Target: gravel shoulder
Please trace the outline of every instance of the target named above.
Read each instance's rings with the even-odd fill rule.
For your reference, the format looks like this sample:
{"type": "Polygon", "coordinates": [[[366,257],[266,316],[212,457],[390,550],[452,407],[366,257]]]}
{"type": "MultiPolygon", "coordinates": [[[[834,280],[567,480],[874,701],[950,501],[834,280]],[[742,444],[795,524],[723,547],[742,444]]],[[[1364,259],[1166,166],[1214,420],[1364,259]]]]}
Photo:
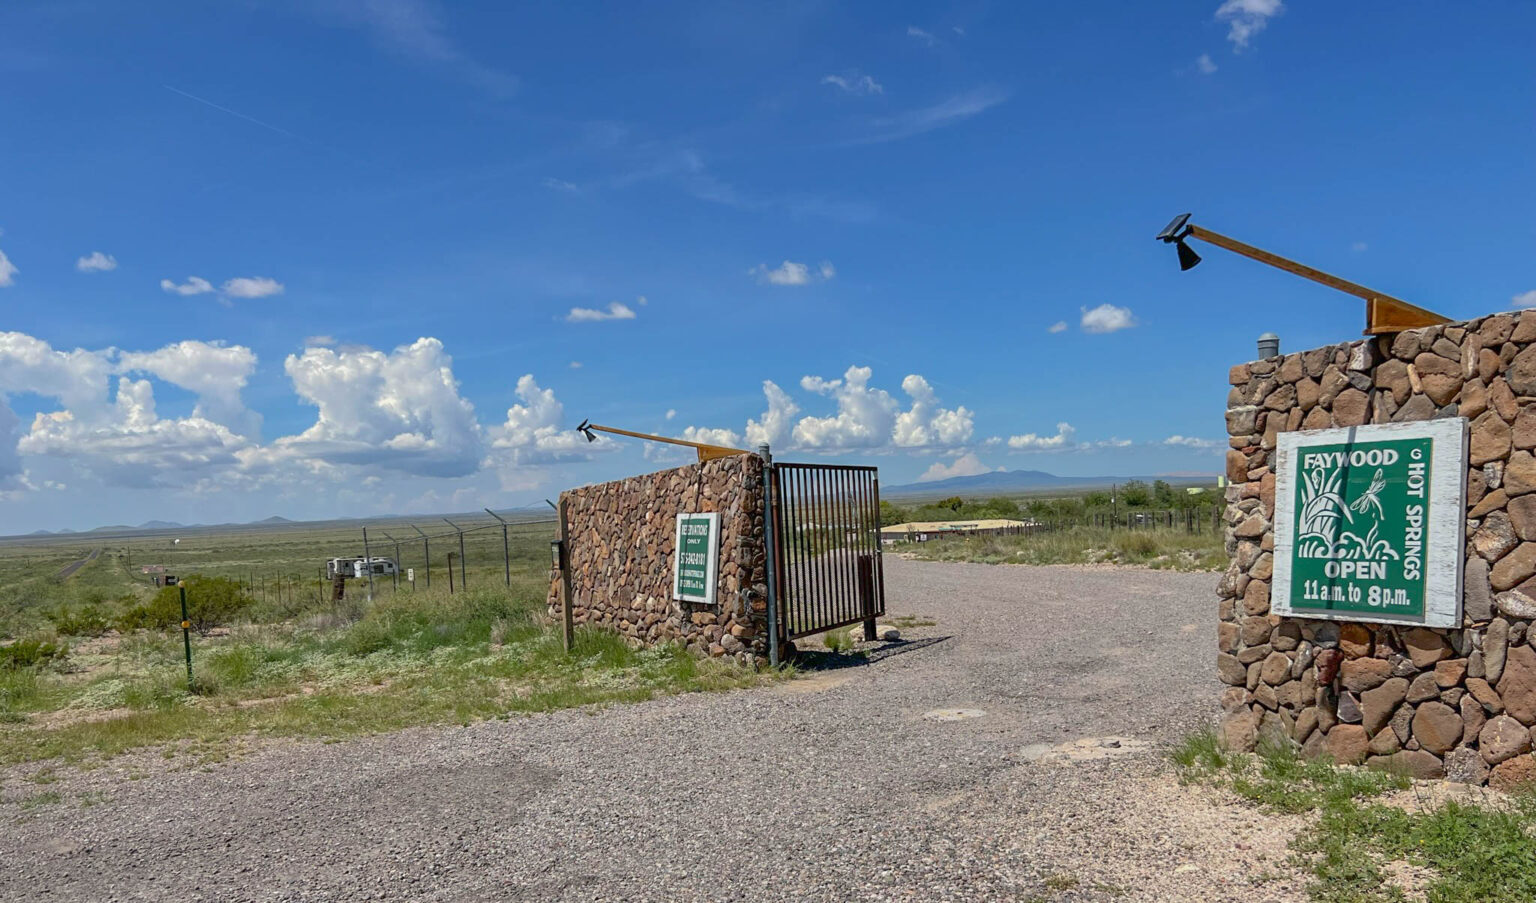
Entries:
{"type": "Polygon", "coordinates": [[[418,729],[342,743],[275,745],[211,768],[189,769],[155,755],[135,756],[40,787],[15,770],[0,780],[0,899],[107,900],[1032,900],[1301,900],[1300,881],[1281,866],[1291,825],[1256,818],[1210,791],[1179,786],[1162,763],[1160,747],[1211,721],[1220,689],[1212,670],[1214,575],[1135,570],[932,563],[889,558],[889,611],[935,620],[897,643],[873,645],[868,662],[772,687],[444,728],[418,729]],[[945,722],[925,715],[939,709],[976,709],[983,716],[945,722]],[[43,790],[58,801],[23,803],[43,790]]]}

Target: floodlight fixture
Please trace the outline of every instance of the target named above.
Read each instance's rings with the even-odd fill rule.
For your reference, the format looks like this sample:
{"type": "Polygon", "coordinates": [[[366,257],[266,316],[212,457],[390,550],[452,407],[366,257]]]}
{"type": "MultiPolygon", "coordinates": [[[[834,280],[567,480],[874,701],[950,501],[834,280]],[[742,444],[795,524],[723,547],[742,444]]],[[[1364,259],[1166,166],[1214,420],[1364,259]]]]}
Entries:
{"type": "Polygon", "coordinates": [[[1199,239],[1274,267],[1366,300],[1366,326],[1363,334],[1372,335],[1396,333],[1404,330],[1449,323],[1449,318],[1375,290],[1280,256],[1189,222],[1191,214],[1185,213],[1176,217],[1156,236],[1157,240],[1176,246],[1181,271],[1187,271],[1201,262],[1201,257],[1187,245],[1188,238],[1199,239]]]}
{"type": "Polygon", "coordinates": [[[1181,271],[1186,271],[1201,263],[1201,257],[1185,242],[1191,231],[1186,225],[1192,214],[1186,213],[1177,217],[1157,236],[1158,240],[1176,245],[1181,271]]]}

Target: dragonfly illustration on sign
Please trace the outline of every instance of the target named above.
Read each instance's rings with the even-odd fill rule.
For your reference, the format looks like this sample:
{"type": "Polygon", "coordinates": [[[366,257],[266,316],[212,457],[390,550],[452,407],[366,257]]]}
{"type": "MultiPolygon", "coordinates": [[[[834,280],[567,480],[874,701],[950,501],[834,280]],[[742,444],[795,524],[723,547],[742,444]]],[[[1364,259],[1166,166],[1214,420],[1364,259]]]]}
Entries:
{"type": "Polygon", "coordinates": [[[1305,558],[1375,560],[1401,557],[1391,544],[1379,536],[1380,520],[1385,513],[1379,497],[1386,486],[1384,472],[1378,468],[1367,488],[1349,503],[1342,495],[1343,470],[1330,470],[1321,467],[1302,474],[1302,503],[1297,541],[1298,554],[1305,558]],[[1340,531],[1341,525],[1350,528],[1340,531]]]}

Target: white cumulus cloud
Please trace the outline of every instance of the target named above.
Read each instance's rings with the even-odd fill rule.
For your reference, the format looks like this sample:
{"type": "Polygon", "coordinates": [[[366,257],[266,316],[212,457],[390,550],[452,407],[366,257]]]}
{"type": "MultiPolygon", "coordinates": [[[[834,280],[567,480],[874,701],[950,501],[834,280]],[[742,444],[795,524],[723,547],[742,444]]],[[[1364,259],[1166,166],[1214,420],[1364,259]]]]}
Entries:
{"type": "Polygon", "coordinates": [[[1007,441],[1009,448],[1017,450],[1060,450],[1071,446],[1076,431],[1068,422],[1059,422],[1055,435],[1042,435],[1033,433],[1011,436],[1007,441]]]}
{"type": "Polygon", "coordinates": [[[765,444],[775,449],[787,443],[793,431],[793,421],[800,409],[789,395],[771,380],[764,380],[763,389],[768,405],[760,420],[748,419],[745,431],[747,442],[754,447],[765,444]]]}
{"type": "Polygon", "coordinates": [[[8,287],[14,285],[14,278],[19,270],[10,260],[4,252],[0,250],[0,287],[8,287]]]}
{"type": "Polygon", "coordinates": [[[1136,326],[1137,322],[1129,308],[1116,306],[1107,302],[1091,309],[1083,307],[1080,324],[1083,331],[1092,334],[1107,334],[1136,326]]]}
{"type": "Polygon", "coordinates": [[[969,441],[973,428],[973,413],[963,406],[952,409],[945,409],[939,406],[936,394],[924,377],[912,373],[903,380],[902,389],[913,401],[911,408],[897,416],[893,433],[893,442],[897,447],[918,448],[942,448],[953,447],[969,441]]]}
{"type": "Polygon", "coordinates": [[[266,297],[283,293],[285,286],[274,279],[264,277],[237,277],[225,281],[221,288],[223,294],[228,297],[246,299],[266,297]]]}
{"type": "Polygon", "coordinates": [[[1047,330],[1049,334],[1059,334],[1069,329],[1067,321],[1058,321],[1050,326],[1047,330]]]}
{"type": "Polygon", "coordinates": [[[116,269],[118,264],[114,256],[98,251],[93,251],[90,255],[79,257],[76,262],[76,269],[81,272],[102,272],[116,269]]]}
{"type": "Polygon", "coordinates": [[[1216,20],[1229,23],[1228,39],[1236,51],[1242,51],[1248,47],[1252,38],[1264,29],[1272,18],[1282,12],[1284,7],[1282,0],[1223,0],[1215,14],[1216,20]]]}
{"type": "Polygon", "coordinates": [[[1536,290],[1532,290],[1517,294],[1512,297],[1512,303],[1518,308],[1523,308],[1536,307],[1536,290]]]}
{"type": "Polygon", "coordinates": [[[573,307],[566,316],[566,320],[573,323],[588,322],[597,322],[615,320],[632,320],[636,318],[636,313],[632,308],[620,302],[610,302],[606,309],[600,309],[577,307],[573,307]]]}
{"type": "Polygon", "coordinates": [[[335,465],[370,465],[422,476],[464,476],[478,470],[483,442],[472,405],[460,396],[450,357],[437,338],[422,338],[388,353],[366,348],[306,348],[301,355],[289,355],[284,366],[300,399],[319,408],[316,422],[298,435],[279,438],[272,444],[276,457],[300,456],[335,465]]]}
{"type": "Polygon", "coordinates": [[[614,447],[615,443],[603,437],[589,444],[583,435],[565,424],[563,405],[557,399],[552,389],[540,388],[532,374],[525,374],[517,381],[515,393],[521,402],[509,407],[503,424],[490,430],[492,456],[500,466],[535,466],[590,459],[592,453],[614,447]]]}
{"type": "Polygon", "coordinates": [[[149,352],[124,352],[118,358],[118,372],[144,372],[196,394],[199,398],[192,416],[224,425],[238,434],[254,438],[259,431],[260,418],[244,406],[241,395],[256,367],[257,357],[249,347],[197,341],[183,341],[149,352]]]}
{"type": "Polygon", "coordinates": [[[1209,54],[1201,54],[1196,61],[1196,67],[1199,72],[1208,75],[1215,73],[1219,67],[1213,61],[1209,54]]]}
{"type": "Polygon", "coordinates": [[[959,456],[951,463],[935,462],[916,479],[918,483],[929,482],[956,477],[979,475],[1003,469],[986,466],[974,453],[967,452],[959,456]]]}
{"type": "Polygon", "coordinates": [[[215,291],[213,285],[205,279],[195,276],[189,276],[185,283],[178,284],[169,279],[162,279],[160,283],[161,290],[183,296],[190,296],[208,293],[215,291]]]}

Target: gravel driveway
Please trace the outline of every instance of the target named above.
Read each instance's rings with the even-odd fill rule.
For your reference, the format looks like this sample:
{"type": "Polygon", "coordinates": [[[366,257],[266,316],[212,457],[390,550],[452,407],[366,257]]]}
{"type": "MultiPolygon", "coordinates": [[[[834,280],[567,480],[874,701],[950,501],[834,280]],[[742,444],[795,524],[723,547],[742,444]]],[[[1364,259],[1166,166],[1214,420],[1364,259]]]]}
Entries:
{"type": "MultiPolygon", "coordinates": [[[[1249,823],[1247,815],[1171,780],[1156,748],[1209,721],[1220,689],[1213,672],[1215,576],[1104,568],[990,566],[908,561],[886,561],[890,611],[934,619],[896,644],[876,644],[867,663],[764,689],[681,697],[597,711],[569,711],[461,727],[412,730],[336,744],[281,744],[207,771],[168,771],[156,755],[127,758],[54,784],[64,800],[24,812],[15,802],[0,807],[0,900],[637,900],[1300,900],[1289,878],[1251,889],[1257,870],[1283,856],[1284,836],[1249,823]],[[986,714],[954,721],[924,716],[939,709],[975,709],[986,714]],[[130,768],[150,771],[148,780],[123,781],[130,768]]],[[[39,789],[11,777],[7,798],[39,789]]]]}

